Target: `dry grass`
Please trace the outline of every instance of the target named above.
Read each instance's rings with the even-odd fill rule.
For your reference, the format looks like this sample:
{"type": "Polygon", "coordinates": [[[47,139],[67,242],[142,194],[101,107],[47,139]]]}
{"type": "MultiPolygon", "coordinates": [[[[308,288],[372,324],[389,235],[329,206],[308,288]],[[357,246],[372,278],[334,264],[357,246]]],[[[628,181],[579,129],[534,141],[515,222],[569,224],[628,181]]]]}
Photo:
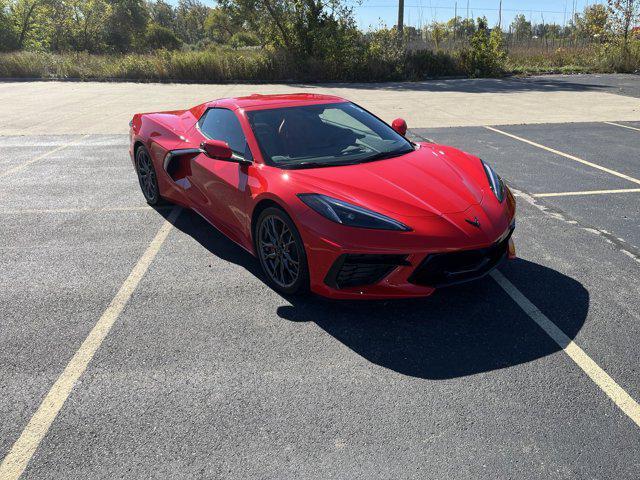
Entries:
{"type": "MultiPolygon", "coordinates": [[[[393,55],[376,55],[373,50],[359,58],[342,65],[334,64],[327,60],[311,59],[301,61],[271,50],[237,50],[217,48],[203,51],[160,51],[151,54],[95,55],[84,53],[57,54],[38,52],[17,52],[0,54],[0,78],[25,78],[103,80],[127,79],[145,81],[189,81],[207,83],[241,82],[332,81],[373,81],[418,80],[429,77],[460,75],[468,74],[458,51],[434,52],[429,50],[393,55]]],[[[640,69],[640,41],[634,41],[626,53],[619,44],[549,48],[544,46],[510,47],[504,69],[505,73],[529,74],[533,73],[632,72],[640,69]]]]}

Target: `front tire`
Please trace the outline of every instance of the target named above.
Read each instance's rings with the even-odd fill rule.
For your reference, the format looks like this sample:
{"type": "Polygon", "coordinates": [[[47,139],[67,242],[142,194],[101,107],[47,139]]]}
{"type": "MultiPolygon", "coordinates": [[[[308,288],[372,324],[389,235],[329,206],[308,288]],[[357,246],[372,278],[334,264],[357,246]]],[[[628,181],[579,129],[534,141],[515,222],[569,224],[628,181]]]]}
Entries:
{"type": "Polygon", "coordinates": [[[280,293],[291,295],[303,294],[309,291],[309,274],[306,254],[301,237],[291,218],[284,211],[274,207],[270,207],[262,211],[256,223],[255,232],[255,248],[263,271],[270,286],[280,293]]]}
{"type": "Polygon", "coordinates": [[[160,195],[156,172],[150,155],[146,147],[142,146],[137,148],[135,158],[136,171],[138,176],[139,183],[144,196],[148,204],[153,206],[161,204],[162,200],[160,195]]]}

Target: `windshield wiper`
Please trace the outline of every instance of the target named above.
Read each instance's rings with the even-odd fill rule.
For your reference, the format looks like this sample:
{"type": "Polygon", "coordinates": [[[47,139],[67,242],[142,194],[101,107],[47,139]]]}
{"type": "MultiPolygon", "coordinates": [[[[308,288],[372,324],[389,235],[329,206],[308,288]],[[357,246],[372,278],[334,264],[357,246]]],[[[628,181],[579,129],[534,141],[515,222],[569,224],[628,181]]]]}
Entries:
{"type": "Polygon", "coordinates": [[[371,162],[379,160],[388,159],[404,155],[415,150],[411,149],[409,150],[398,151],[386,152],[380,152],[373,155],[369,157],[362,159],[359,163],[371,162]]]}
{"type": "Polygon", "coordinates": [[[283,166],[280,168],[289,169],[317,168],[328,167],[349,165],[353,165],[361,162],[354,161],[336,162],[329,162],[307,161],[302,162],[294,163],[289,165],[283,166]]]}
{"type": "Polygon", "coordinates": [[[380,152],[368,157],[361,159],[347,161],[321,162],[311,160],[309,161],[304,161],[281,166],[284,169],[293,169],[316,168],[339,166],[354,165],[367,162],[392,158],[404,155],[413,151],[413,149],[408,150],[387,152],[380,152]]]}

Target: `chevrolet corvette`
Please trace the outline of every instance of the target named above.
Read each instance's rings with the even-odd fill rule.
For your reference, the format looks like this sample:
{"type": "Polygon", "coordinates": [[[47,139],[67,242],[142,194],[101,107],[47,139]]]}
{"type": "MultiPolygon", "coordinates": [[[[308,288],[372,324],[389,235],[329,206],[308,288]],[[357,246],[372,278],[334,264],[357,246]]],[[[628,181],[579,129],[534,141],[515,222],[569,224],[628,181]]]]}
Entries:
{"type": "Polygon", "coordinates": [[[186,110],[136,114],[130,123],[130,154],[145,200],[153,206],[167,201],[191,209],[259,260],[267,283],[278,292],[291,295],[311,291],[334,299],[426,297],[438,288],[481,278],[507,258],[514,258],[515,198],[492,166],[475,156],[452,147],[406,138],[407,122],[398,118],[389,125],[358,105],[336,96],[312,94],[256,95],[211,101],[186,110]]]}

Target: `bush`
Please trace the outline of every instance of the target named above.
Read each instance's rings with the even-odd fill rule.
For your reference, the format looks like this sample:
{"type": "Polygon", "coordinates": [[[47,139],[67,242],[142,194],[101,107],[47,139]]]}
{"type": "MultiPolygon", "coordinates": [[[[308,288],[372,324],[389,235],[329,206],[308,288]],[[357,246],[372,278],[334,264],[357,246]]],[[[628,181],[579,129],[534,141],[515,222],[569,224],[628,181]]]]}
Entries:
{"type": "Polygon", "coordinates": [[[250,32],[239,31],[233,34],[229,39],[228,43],[232,48],[236,49],[244,47],[255,46],[260,46],[260,41],[256,35],[250,32]]]}
{"type": "Polygon", "coordinates": [[[609,42],[605,44],[600,48],[595,57],[594,67],[600,71],[605,72],[610,72],[631,73],[640,70],[640,39],[630,39],[627,44],[626,48],[621,40],[609,42]]]}
{"type": "Polygon", "coordinates": [[[512,73],[521,74],[562,73],[568,74],[573,73],[585,73],[593,70],[593,60],[596,55],[595,47],[590,46],[588,47],[560,47],[550,51],[543,48],[537,49],[533,48],[513,49],[509,51],[505,66],[505,70],[512,73]]]}
{"type": "Polygon", "coordinates": [[[426,77],[451,76],[462,75],[465,73],[458,59],[450,54],[441,51],[435,52],[428,50],[420,50],[422,51],[413,52],[407,55],[404,71],[405,78],[409,80],[420,80],[426,77]]]}
{"type": "Polygon", "coordinates": [[[393,81],[420,80],[430,77],[461,75],[479,76],[500,75],[503,71],[522,73],[635,71],[640,68],[640,40],[632,40],[626,53],[620,43],[572,49],[560,48],[552,52],[523,50],[511,52],[506,60],[495,29],[491,35],[481,38],[470,47],[461,52],[450,52],[425,50],[408,52],[394,42],[392,34],[384,34],[369,42],[362,41],[351,47],[349,55],[336,53],[330,56],[302,59],[282,50],[271,48],[234,50],[228,47],[210,46],[204,51],[160,50],[148,54],[100,55],[85,53],[68,53],[24,52],[0,53],[0,77],[13,78],[77,78],[85,80],[129,79],[159,81],[186,81],[212,83],[243,81],[247,82],[320,81],[393,81]]]}
{"type": "Polygon", "coordinates": [[[506,53],[504,49],[502,33],[499,28],[495,28],[489,33],[485,19],[478,18],[478,28],[471,38],[470,43],[470,47],[461,51],[461,59],[464,69],[470,77],[478,77],[499,76],[503,73],[506,59],[506,53]]]}
{"type": "Polygon", "coordinates": [[[170,29],[153,23],[148,25],[147,29],[144,36],[144,44],[148,50],[166,49],[167,50],[175,50],[179,49],[182,43],[170,29]]]}

